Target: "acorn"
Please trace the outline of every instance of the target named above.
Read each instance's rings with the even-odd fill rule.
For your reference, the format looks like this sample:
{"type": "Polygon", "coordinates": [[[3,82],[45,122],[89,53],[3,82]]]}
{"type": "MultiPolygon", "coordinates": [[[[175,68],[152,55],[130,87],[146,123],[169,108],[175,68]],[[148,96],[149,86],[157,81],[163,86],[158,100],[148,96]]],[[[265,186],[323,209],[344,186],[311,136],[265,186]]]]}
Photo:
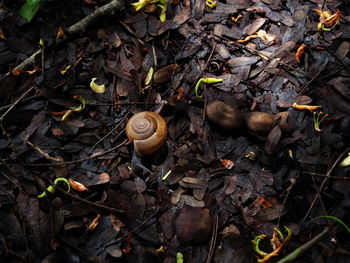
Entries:
{"type": "Polygon", "coordinates": [[[227,131],[229,131],[241,128],[243,125],[241,114],[238,110],[231,106],[221,101],[216,100],[211,102],[206,106],[206,115],[210,122],[219,127],[223,128],[227,131]]]}
{"type": "Polygon", "coordinates": [[[247,113],[242,113],[242,117],[245,123],[249,130],[250,130],[257,133],[266,133],[270,131],[275,121],[275,116],[271,114],[263,112],[245,112],[247,113]]]}
{"type": "Polygon", "coordinates": [[[186,205],[181,209],[180,213],[175,222],[177,238],[181,244],[186,245],[191,245],[191,246],[207,244],[210,240],[212,232],[212,228],[213,222],[212,218],[209,213],[209,209],[206,208],[192,207],[186,205]]]}

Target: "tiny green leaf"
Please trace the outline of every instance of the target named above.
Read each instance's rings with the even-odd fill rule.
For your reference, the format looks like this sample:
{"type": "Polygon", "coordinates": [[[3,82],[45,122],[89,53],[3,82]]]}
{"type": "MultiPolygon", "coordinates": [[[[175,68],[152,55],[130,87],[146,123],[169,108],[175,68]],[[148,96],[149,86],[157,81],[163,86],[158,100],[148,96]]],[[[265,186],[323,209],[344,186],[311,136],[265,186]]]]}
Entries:
{"type": "Polygon", "coordinates": [[[339,166],[344,167],[349,166],[350,164],[350,152],[349,152],[347,157],[345,157],[341,163],[340,162],[339,166]]]}
{"type": "Polygon", "coordinates": [[[183,263],[183,254],[179,252],[176,254],[177,262],[178,263],[183,263]]]}
{"type": "Polygon", "coordinates": [[[34,17],[40,8],[40,4],[43,2],[47,2],[52,0],[27,0],[23,5],[19,11],[19,15],[23,17],[27,22],[30,22],[34,17]]]}

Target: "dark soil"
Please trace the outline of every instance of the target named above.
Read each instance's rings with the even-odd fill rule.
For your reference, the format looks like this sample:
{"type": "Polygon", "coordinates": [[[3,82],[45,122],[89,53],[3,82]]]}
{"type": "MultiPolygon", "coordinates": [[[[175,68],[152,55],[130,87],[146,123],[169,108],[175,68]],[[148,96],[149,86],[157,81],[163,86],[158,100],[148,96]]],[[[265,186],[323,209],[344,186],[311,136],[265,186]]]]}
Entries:
{"type": "Polygon", "coordinates": [[[65,0],[45,2],[31,22],[27,24],[17,13],[25,0],[1,1],[0,18],[0,262],[100,262],[183,262],[200,263],[256,262],[263,257],[255,252],[251,241],[258,235],[267,235],[259,247],[269,254],[273,249],[269,241],[278,228],[286,237],[286,227],[292,231],[291,240],[275,239],[276,254],[269,262],[277,262],[297,248],[303,247],[306,252],[290,262],[350,262],[350,232],[335,220],[315,217],[334,216],[350,226],[350,168],[338,165],[349,154],[350,124],[350,2],[345,0],[234,0],[218,1],[216,7],[211,8],[202,1],[168,0],[165,23],[159,20],[160,8],[152,12],[136,12],[130,2],[121,3],[122,8],[101,14],[82,26],[81,20],[109,2],[105,0],[65,0]],[[140,157],[125,132],[126,123],[136,112],[155,111],[164,117],[168,128],[165,144],[152,154],[140,157]],[[222,101],[239,113],[238,124],[225,128],[221,124],[225,114],[214,114],[214,119],[209,120],[204,108],[214,100],[222,101]],[[329,11],[329,15],[341,12],[332,27],[317,30],[320,18],[314,9],[329,11]],[[249,123],[251,112],[274,114],[270,122],[261,128],[249,123]],[[200,84],[197,97],[195,87],[198,79],[211,77],[224,80],[215,84],[200,84]],[[96,85],[105,85],[105,93],[96,93],[89,86],[94,77],[96,85]],[[321,106],[317,110],[297,109],[293,104],[321,106]],[[71,190],[67,193],[67,184],[54,182],[58,178],[69,179],[71,190]],[[287,126],[282,126],[276,114],[283,112],[287,126]],[[317,130],[315,119],[325,117],[317,130]],[[47,190],[50,185],[56,185],[52,193],[47,190]],[[76,22],[80,26],[75,32],[72,27],[76,22]],[[152,76],[150,83],[146,83],[147,75],[152,76]],[[245,39],[257,33],[257,38],[245,39]],[[27,59],[36,52],[33,60],[27,59]]]}

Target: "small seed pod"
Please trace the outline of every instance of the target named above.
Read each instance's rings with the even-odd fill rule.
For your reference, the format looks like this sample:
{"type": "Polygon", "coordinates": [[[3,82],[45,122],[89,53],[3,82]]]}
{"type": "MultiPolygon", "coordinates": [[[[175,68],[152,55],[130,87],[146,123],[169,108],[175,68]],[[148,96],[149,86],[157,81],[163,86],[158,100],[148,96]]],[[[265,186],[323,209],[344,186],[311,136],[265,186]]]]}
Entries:
{"type": "Polygon", "coordinates": [[[215,100],[207,105],[206,110],[206,114],[210,122],[220,127],[226,129],[224,130],[229,131],[240,128],[242,127],[242,123],[241,114],[238,110],[227,104],[221,101],[215,100]]]}
{"type": "Polygon", "coordinates": [[[136,114],[130,118],[126,126],[126,134],[129,140],[133,141],[135,150],[138,154],[142,156],[151,154],[155,152],[160,149],[165,142],[167,134],[167,126],[165,121],[163,117],[158,114],[154,112],[141,112],[136,114]]]}
{"type": "Polygon", "coordinates": [[[270,131],[275,120],[275,116],[274,115],[263,112],[248,112],[246,113],[242,113],[243,119],[245,122],[248,129],[254,132],[259,133],[266,133],[270,131]]]}

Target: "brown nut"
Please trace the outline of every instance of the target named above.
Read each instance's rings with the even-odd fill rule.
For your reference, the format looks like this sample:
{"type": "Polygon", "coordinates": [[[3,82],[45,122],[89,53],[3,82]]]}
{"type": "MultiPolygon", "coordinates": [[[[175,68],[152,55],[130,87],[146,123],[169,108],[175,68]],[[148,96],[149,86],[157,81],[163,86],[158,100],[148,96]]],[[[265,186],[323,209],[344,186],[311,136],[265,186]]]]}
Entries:
{"type": "Polygon", "coordinates": [[[273,125],[275,120],[275,116],[274,115],[263,112],[249,112],[245,113],[242,113],[243,120],[244,120],[248,129],[254,132],[259,133],[266,133],[270,131],[273,125]]]}
{"type": "Polygon", "coordinates": [[[133,141],[135,151],[142,156],[151,154],[155,152],[160,149],[166,140],[167,134],[167,128],[166,121],[158,113],[145,111],[136,114],[130,118],[126,126],[126,134],[129,140],[133,141]]]}
{"type": "Polygon", "coordinates": [[[209,213],[209,209],[196,207],[184,206],[181,210],[179,215],[176,220],[176,231],[177,237],[181,244],[194,246],[195,245],[199,245],[208,243],[210,239],[212,231],[212,225],[213,221],[209,213]]]}
{"type": "Polygon", "coordinates": [[[288,111],[284,111],[276,114],[275,117],[276,121],[278,118],[278,122],[277,122],[281,129],[281,130],[289,133],[293,132],[294,129],[293,128],[288,122],[288,111]]]}
{"type": "Polygon", "coordinates": [[[242,127],[242,123],[241,114],[238,110],[227,104],[221,101],[215,100],[207,105],[206,108],[206,114],[210,122],[228,131],[240,128],[242,127]]]}

